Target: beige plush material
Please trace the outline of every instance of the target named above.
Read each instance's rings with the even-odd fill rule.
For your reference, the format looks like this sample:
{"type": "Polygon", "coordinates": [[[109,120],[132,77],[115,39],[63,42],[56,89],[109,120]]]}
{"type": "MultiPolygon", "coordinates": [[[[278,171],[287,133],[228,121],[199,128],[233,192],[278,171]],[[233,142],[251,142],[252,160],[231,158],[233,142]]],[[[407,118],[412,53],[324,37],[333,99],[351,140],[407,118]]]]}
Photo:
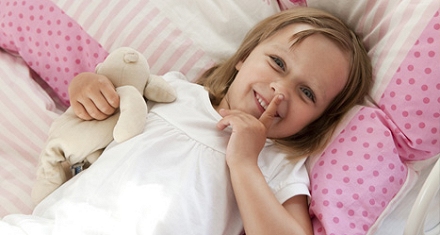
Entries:
{"type": "Polygon", "coordinates": [[[158,102],[172,102],[176,99],[175,91],[161,76],[150,75],[149,67],[147,61],[142,54],[131,48],[122,47],[109,54],[105,61],[96,67],[96,73],[107,76],[115,86],[120,98],[120,109],[107,119],[99,121],[98,120],[84,121],[75,115],[72,108],[68,108],[65,113],[55,120],[50,128],[48,140],[40,155],[37,173],[37,180],[32,191],[33,202],[38,203],[67,180],[70,176],[63,168],[66,164],[70,166],[84,161],[91,164],[98,158],[104,149],[111,141],[122,142],[141,133],[144,129],[148,110],[143,96],[150,100],[158,102]]]}

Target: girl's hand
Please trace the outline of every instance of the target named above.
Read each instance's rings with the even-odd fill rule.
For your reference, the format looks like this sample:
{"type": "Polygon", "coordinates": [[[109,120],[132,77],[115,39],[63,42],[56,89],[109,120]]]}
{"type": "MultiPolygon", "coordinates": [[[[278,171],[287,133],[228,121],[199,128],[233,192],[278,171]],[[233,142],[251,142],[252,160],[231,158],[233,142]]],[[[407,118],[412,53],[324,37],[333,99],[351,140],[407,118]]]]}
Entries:
{"type": "Polygon", "coordinates": [[[91,119],[101,120],[105,119],[114,113],[119,106],[119,96],[116,92],[115,88],[108,78],[102,75],[88,72],[84,72],[74,77],[69,86],[70,103],[76,115],[83,120],[93,120],[91,119]]]}
{"type": "Polygon", "coordinates": [[[267,131],[270,127],[276,114],[278,105],[282,102],[283,96],[281,95],[276,95],[271,101],[268,107],[259,119],[258,119],[251,115],[238,110],[225,110],[223,109],[219,111],[220,115],[224,118],[218,122],[217,127],[218,129],[223,130],[228,126],[232,126],[232,133],[227,147],[226,160],[229,167],[236,166],[243,166],[243,164],[256,164],[260,152],[266,143],[267,131]]]}

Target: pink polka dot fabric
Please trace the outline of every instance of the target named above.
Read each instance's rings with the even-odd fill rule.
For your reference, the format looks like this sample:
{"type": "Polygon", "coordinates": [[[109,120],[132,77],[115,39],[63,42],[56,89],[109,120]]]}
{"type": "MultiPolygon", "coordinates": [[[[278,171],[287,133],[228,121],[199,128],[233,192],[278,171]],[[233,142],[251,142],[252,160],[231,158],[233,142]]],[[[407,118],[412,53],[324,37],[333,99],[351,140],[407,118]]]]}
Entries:
{"type": "Polygon", "coordinates": [[[63,102],[68,105],[68,97],[67,88],[70,81],[76,74],[86,71],[94,71],[95,66],[106,57],[108,53],[73,20],[54,4],[50,1],[46,0],[0,0],[0,47],[10,52],[18,53],[35,72],[50,85],[63,102]]]}
{"type": "Polygon", "coordinates": [[[378,103],[380,108],[365,107],[360,109],[342,132],[338,135],[321,156],[312,169],[311,174],[312,197],[310,209],[316,234],[366,234],[386,208],[405,183],[411,162],[430,158],[440,153],[440,46],[440,19],[438,11],[418,39],[403,61],[388,85],[378,103]]]}
{"type": "Polygon", "coordinates": [[[440,56],[440,14],[438,10],[437,12],[427,27],[408,54],[383,94],[379,104],[386,114],[398,125],[397,129],[393,130],[398,146],[398,150],[399,154],[403,160],[422,160],[432,156],[440,151],[440,56]]]}
{"type": "Polygon", "coordinates": [[[316,234],[326,234],[330,231],[336,234],[343,234],[347,231],[351,234],[362,234],[366,233],[402,186],[406,179],[407,173],[407,167],[401,160],[394,140],[392,130],[398,129],[395,125],[381,110],[374,108],[362,108],[335,140],[322,155],[311,172],[312,199],[310,209],[311,215],[315,218],[313,222],[316,234]]]}

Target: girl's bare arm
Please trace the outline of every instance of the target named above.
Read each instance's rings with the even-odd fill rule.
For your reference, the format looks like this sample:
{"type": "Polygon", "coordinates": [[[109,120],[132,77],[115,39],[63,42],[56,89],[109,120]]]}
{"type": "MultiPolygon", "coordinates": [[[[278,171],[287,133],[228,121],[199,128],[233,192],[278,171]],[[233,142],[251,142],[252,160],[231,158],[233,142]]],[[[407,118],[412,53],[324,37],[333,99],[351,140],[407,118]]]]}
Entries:
{"type": "Polygon", "coordinates": [[[307,196],[303,195],[294,196],[281,205],[278,201],[266,182],[264,177],[257,164],[258,156],[265,143],[267,129],[271,124],[276,113],[276,109],[283,97],[275,97],[270,103],[268,108],[259,120],[252,116],[236,110],[221,110],[220,113],[224,118],[218,123],[218,129],[223,129],[227,126],[232,126],[232,134],[227,147],[226,158],[230,171],[231,179],[234,191],[244,225],[246,234],[250,235],[257,234],[313,234],[310,218],[308,211],[307,196]]]}
{"type": "Polygon", "coordinates": [[[247,166],[235,169],[230,167],[231,178],[234,191],[243,221],[245,230],[247,235],[262,234],[286,234],[290,235],[297,234],[303,235],[308,234],[313,234],[312,227],[308,211],[307,196],[303,195],[294,196],[281,205],[276,198],[268,186],[258,166],[247,166]]]}

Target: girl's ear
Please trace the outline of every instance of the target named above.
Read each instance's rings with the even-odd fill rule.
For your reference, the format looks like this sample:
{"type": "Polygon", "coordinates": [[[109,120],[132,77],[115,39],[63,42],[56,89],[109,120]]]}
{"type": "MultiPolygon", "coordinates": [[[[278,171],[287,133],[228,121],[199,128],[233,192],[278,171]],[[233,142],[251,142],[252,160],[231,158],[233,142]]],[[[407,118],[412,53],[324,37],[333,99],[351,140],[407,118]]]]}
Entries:
{"type": "Polygon", "coordinates": [[[240,60],[236,65],[235,67],[238,72],[241,68],[243,64],[243,61],[240,60]]]}

